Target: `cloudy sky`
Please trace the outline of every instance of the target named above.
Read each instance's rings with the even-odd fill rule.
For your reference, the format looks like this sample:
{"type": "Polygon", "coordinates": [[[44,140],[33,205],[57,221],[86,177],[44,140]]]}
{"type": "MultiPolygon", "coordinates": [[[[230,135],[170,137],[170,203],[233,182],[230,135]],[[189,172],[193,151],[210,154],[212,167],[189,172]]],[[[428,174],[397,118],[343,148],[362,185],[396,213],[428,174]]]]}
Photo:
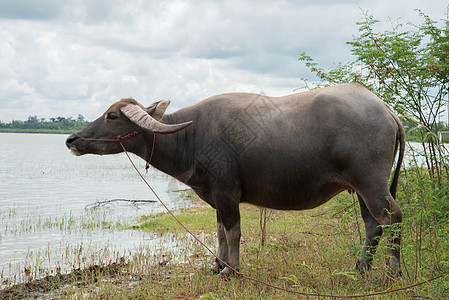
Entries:
{"type": "Polygon", "coordinates": [[[313,78],[302,62],[297,60],[300,52],[305,51],[324,67],[330,67],[333,63],[351,61],[350,47],[344,44],[359,32],[356,23],[362,19],[362,10],[367,10],[382,22],[378,30],[389,29],[389,19],[395,21],[421,23],[421,19],[414,10],[418,8],[435,20],[446,17],[448,1],[434,0],[298,1],[248,1],[244,0],[216,1],[184,0],[177,1],[111,0],[16,0],[0,2],[0,121],[27,120],[29,114],[47,118],[61,116],[65,117],[82,115],[92,121],[114,102],[125,97],[133,97],[145,105],[161,99],[172,99],[171,111],[215,94],[227,92],[253,92],[276,96],[285,95],[302,86],[301,77],[313,78]]]}

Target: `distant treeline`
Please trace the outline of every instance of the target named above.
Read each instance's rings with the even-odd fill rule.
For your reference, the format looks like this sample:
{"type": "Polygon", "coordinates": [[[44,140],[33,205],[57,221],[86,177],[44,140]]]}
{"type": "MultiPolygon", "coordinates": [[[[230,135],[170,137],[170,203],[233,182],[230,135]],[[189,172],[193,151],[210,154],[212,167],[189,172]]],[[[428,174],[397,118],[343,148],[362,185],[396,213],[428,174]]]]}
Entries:
{"type": "MultiPolygon", "coordinates": [[[[39,118],[36,116],[29,116],[27,121],[15,120],[8,123],[0,122],[0,132],[25,132],[48,133],[67,133],[80,130],[91,122],[86,121],[83,115],[79,114],[77,118],[69,117],[68,118],[60,117],[47,119],[43,118],[39,118]]],[[[405,128],[407,133],[417,133],[417,124],[405,118],[400,118],[405,128]]],[[[430,130],[434,132],[449,131],[449,124],[445,122],[438,122],[435,127],[430,130]]],[[[408,134],[407,139],[410,140],[414,140],[414,134],[408,134]]]]}
{"type": "Polygon", "coordinates": [[[48,120],[44,118],[39,118],[35,115],[36,116],[29,116],[28,120],[24,121],[18,120],[12,120],[11,122],[7,123],[0,121],[0,131],[7,132],[51,132],[62,133],[80,130],[82,128],[87,125],[90,121],[86,121],[84,117],[80,114],[75,120],[72,116],[67,118],[63,117],[51,118],[48,120]]]}

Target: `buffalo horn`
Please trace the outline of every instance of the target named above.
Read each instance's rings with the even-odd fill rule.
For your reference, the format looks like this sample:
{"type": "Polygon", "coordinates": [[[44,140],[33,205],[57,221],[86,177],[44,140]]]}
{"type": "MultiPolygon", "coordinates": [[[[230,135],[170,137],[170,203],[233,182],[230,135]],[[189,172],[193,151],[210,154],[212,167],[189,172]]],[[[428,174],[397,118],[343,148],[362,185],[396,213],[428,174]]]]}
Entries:
{"type": "Polygon", "coordinates": [[[180,130],[190,125],[193,121],[183,123],[175,124],[165,124],[158,121],[152,117],[139,106],[134,104],[127,104],[121,108],[121,112],[134,123],[143,128],[151,131],[155,133],[172,133],[180,130]]]}

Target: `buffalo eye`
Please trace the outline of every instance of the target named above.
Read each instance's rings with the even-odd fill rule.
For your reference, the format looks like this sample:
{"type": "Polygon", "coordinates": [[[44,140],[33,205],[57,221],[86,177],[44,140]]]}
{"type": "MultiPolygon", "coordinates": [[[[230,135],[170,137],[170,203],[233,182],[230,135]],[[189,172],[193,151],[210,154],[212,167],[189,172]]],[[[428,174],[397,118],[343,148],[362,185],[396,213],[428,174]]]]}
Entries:
{"type": "Polygon", "coordinates": [[[111,113],[108,113],[107,118],[107,119],[114,120],[118,118],[115,114],[111,113]]]}

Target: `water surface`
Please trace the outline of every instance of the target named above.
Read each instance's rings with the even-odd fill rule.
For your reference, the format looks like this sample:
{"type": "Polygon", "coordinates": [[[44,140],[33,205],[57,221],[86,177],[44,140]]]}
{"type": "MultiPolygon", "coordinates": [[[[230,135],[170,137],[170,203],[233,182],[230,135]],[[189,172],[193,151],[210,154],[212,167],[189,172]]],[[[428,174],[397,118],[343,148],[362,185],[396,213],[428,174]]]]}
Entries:
{"type": "MultiPolygon", "coordinates": [[[[30,268],[44,260],[46,267],[69,269],[74,262],[73,253],[82,249],[80,253],[98,253],[97,261],[103,252],[114,253],[124,253],[152,243],[161,243],[160,238],[147,233],[120,228],[120,224],[131,224],[141,216],[165,211],[159,203],[138,204],[139,209],[126,202],[101,207],[94,210],[85,208],[91,203],[112,199],[145,200],[156,200],[137,174],[124,154],[104,156],[88,155],[78,157],[71,155],[65,146],[66,135],[0,133],[1,152],[0,157],[0,275],[3,280],[15,272],[30,268]]],[[[145,177],[169,208],[174,209],[192,205],[189,201],[181,200],[177,191],[186,187],[168,176],[150,167],[149,174],[145,177]]],[[[145,162],[136,156],[131,156],[139,169],[144,173],[145,162]]]]}

